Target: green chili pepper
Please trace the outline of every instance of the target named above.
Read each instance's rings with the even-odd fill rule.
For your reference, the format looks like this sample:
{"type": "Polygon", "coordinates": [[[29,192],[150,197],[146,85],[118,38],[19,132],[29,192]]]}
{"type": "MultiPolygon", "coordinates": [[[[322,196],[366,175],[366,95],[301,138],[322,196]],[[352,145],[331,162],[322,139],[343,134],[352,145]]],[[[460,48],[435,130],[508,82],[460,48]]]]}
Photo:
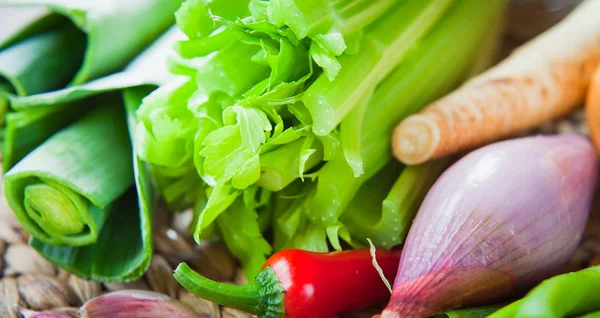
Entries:
{"type": "Polygon", "coordinates": [[[469,308],[459,309],[452,310],[439,313],[434,316],[434,318],[482,318],[486,317],[492,313],[502,308],[503,304],[495,304],[493,305],[485,306],[469,308]]]}
{"type": "Polygon", "coordinates": [[[600,284],[600,266],[595,266],[581,271],[564,274],[546,280],[532,290],[522,299],[508,306],[489,316],[491,318],[516,317],[542,317],[546,318],[557,317],[571,317],[586,314],[584,317],[600,317],[600,294],[598,291],[600,284]]]}

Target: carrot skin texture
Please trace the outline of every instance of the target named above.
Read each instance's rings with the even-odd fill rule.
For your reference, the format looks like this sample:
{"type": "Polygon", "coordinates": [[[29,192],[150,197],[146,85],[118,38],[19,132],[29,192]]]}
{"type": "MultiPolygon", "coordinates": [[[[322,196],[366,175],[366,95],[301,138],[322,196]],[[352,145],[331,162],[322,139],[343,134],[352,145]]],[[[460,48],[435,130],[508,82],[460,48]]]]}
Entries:
{"type": "Polygon", "coordinates": [[[585,97],[593,71],[600,63],[600,20],[597,14],[600,10],[600,0],[588,0],[580,5],[570,16],[553,28],[515,51],[511,56],[501,63],[468,82],[456,91],[431,104],[419,113],[407,118],[396,127],[393,137],[392,146],[395,156],[405,164],[417,164],[472,148],[536,126],[548,120],[565,115],[581,104],[585,97]]]}
{"type": "Polygon", "coordinates": [[[597,153],[600,154],[600,67],[598,67],[591,81],[587,97],[586,104],[586,121],[588,125],[591,138],[595,146],[597,153]]]}

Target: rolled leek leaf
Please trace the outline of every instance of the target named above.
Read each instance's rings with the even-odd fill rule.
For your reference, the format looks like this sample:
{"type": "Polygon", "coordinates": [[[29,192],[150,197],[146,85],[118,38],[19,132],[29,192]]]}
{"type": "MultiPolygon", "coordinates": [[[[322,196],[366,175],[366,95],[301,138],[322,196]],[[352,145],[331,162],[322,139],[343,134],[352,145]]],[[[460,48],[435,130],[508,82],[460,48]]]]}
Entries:
{"type": "Polygon", "coordinates": [[[85,35],[71,23],[66,21],[58,26],[27,38],[11,46],[0,52],[0,74],[12,87],[15,94],[23,96],[50,91],[64,87],[73,78],[81,63],[86,43],[85,35]]]}
{"type": "MultiPolygon", "coordinates": [[[[158,85],[172,78],[167,69],[166,57],[171,50],[173,43],[182,36],[174,27],[162,36],[141,55],[137,58],[123,71],[80,85],[70,87],[52,92],[21,97],[12,95],[8,96],[12,108],[17,111],[8,114],[6,118],[6,131],[3,149],[4,157],[3,162],[4,172],[9,169],[52,134],[68,125],[85,113],[95,105],[104,103],[104,98],[95,96],[120,90],[126,88],[149,84],[158,85]],[[87,97],[86,103],[79,102],[87,97]]],[[[0,92],[0,105],[2,97],[0,92]]]]}
{"type": "MultiPolygon", "coordinates": [[[[5,96],[26,96],[62,88],[67,84],[78,85],[98,77],[121,69],[162,32],[173,23],[175,10],[180,6],[181,0],[135,0],[129,1],[111,0],[103,1],[31,0],[0,0],[0,20],[3,24],[0,34],[0,110],[5,114],[8,108],[5,96]]],[[[3,149],[9,160],[5,160],[3,164],[5,171],[22,158],[11,154],[11,149],[3,149]]],[[[120,83],[121,88],[144,84],[145,80],[138,80],[136,84],[130,83],[120,83]]],[[[65,126],[62,122],[54,127],[52,133],[65,126]]],[[[46,138],[46,134],[43,139],[31,143],[34,147],[46,138]]],[[[38,112],[32,116],[40,117],[38,112]]],[[[25,152],[33,150],[30,146],[25,152]]],[[[6,145],[14,145],[9,141],[6,145]]]]}
{"type": "Polygon", "coordinates": [[[127,66],[124,70],[83,84],[69,87],[55,91],[28,96],[23,96],[9,95],[11,107],[16,110],[23,111],[45,108],[51,108],[58,104],[63,104],[76,101],[99,94],[147,84],[158,85],[165,84],[174,77],[168,70],[167,58],[173,50],[172,47],[175,42],[183,37],[183,33],[175,27],[171,27],[127,66]]]}
{"type": "Polygon", "coordinates": [[[99,108],[75,123],[57,133],[32,152],[5,175],[5,193],[7,200],[23,227],[35,237],[43,242],[56,245],[82,246],[96,242],[99,233],[107,218],[107,207],[125,192],[133,183],[131,161],[131,151],[122,110],[118,104],[99,108]]]}
{"type": "Polygon", "coordinates": [[[0,19],[3,23],[0,29],[0,50],[22,39],[47,29],[63,18],[56,14],[46,8],[40,7],[7,7],[0,10],[0,19]]]}
{"type": "MultiPolygon", "coordinates": [[[[109,282],[124,282],[137,279],[143,275],[147,269],[152,255],[151,222],[155,207],[155,195],[146,166],[135,156],[133,160],[133,173],[122,173],[135,181],[136,187],[113,201],[103,210],[106,216],[95,243],[81,246],[49,244],[33,234],[30,244],[42,255],[54,264],[81,277],[109,282]]],[[[19,150],[19,156],[27,154],[26,148],[33,149],[45,139],[44,135],[60,129],[53,124],[74,113],[84,114],[97,107],[103,107],[121,90],[128,88],[125,93],[125,101],[129,124],[134,123],[133,114],[145,96],[159,84],[169,81],[172,77],[167,70],[166,57],[171,50],[173,43],[182,34],[174,29],[167,32],[127,67],[124,71],[83,84],[48,93],[24,97],[11,96],[12,106],[20,110],[10,114],[7,128],[15,127],[19,128],[6,141],[13,142],[12,150],[19,150]],[[10,118],[15,118],[16,125],[11,125],[10,118]]],[[[120,162],[131,165],[131,156],[120,162]]],[[[95,137],[99,139],[105,138],[102,133],[95,137]]],[[[124,141],[131,147],[126,134],[124,141]]],[[[67,124],[78,118],[66,120],[67,124]]],[[[90,141],[90,145],[95,145],[96,141],[90,141]]],[[[135,137],[132,130],[130,136],[135,137]]]]}
{"type": "MultiPolygon", "coordinates": [[[[35,237],[30,241],[31,246],[35,248],[39,253],[54,264],[83,278],[109,282],[124,282],[136,280],[146,272],[152,256],[152,217],[155,211],[156,199],[150,176],[145,165],[136,155],[133,159],[133,174],[136,188],[130,190],[107,208],[108,217],[96,242],[86,246],[58,246],[47,244],[35,237]]],[[[135,123],[134,114],[141,101],[154,87],[146,86],[127,89],[124,94],[124,98],[127,114],[128,128],[133,139],[135,123]]]]}
{"type": "Polygon", "coordinates": [[[87,39],[87,45],[81,66],[71,81],[71,85],[77,85],[98,77],[118,70],[123,67],[145,47],[174,22],[174,13],[181,3],[181,0],[130,0],[126,1],[116,0],[87,1],[43,0],[0,0],[0,6],[4,7],[9,6],[44,7],[69,19],[80,29],[86,33],[87,39]]]}

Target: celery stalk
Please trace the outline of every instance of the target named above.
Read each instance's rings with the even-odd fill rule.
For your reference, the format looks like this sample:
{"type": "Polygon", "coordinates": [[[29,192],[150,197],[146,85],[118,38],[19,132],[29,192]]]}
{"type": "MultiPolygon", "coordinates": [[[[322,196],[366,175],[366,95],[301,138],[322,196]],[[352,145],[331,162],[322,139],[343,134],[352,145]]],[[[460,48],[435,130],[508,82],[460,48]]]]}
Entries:
{"type": "Polygon", "coordinates": [[[320,143],[310,143],[310,145],[306,145],[306,137],[284,145],[268,153],[261,155],[260,159],[261,175],[256,184],[271,191],[280,191],[295,180],[301,177],[307,171],[311,169],[321,162],[323,158],[323,150],[320,143]],[[306,159],[303,166],[301,160],[303,151],[306,155],[306,159]]]}
{"type": "Polygon", "coordinates": [[[313,130],[315,134],[321,136],[329,134],[358,103],[384,79],[402,60],[410,48],[432,28],[455,0],[443,0],[430,2],[417,0],[407,0],[392,9],[372,25],[367,28],[361,42],[361,49],[358,54],[342,56],[340,60],[342,67],[340,74],[332,81],[322,74],[307,90],[302,99],[311,113],[313,120],[313,130]]]}
{"type": "Polygon", "coordinates": [[[344,161],[341,154],[319,171],[316,194],[307,200],[307,211],[312,222],[326,226],[335,226],[338,222],[339,217],[346,208],[363,183],[386,165],[392,157],[389,149],[391,130],[400,120],[456,87],[468,75],[480,42],[486,35],[489,28],[489,21],[494,21],[502,12],[504,1],[498,0],[491,1],[461,0],[456,3],[436,26],[415,48],[391,75],[378,86],[363,122],[364,127],[368,127],[361,136],[361,148],[365,173],[358,178],[354,178],[352,169],[344,161]]]}
{"type": "Polygon", "coordinates": [[[252,279],[260,270],[266,260],[266,256],[271,253],[272,248],[262,235],[259,225],[257,211],[253,208],[245,204],[241,198],[237,198],[233,203],[229,209],[220,215],[216,222],[220,231],[224,241],[230,251],[241,261],[246,277],[252,279]]]}
{"type": "Polygon", "coordinates": [[[425,195],[447,164],[446,160],[440,160],[418,166],[405,167],[390,189],[389,180],[394,178],[393,167],[384,169],[378,174],[365,183],[359,190],[343,214],[341,220],[347,227],[353,238],[365,244],[368,237],[377,247],[390,248],[403,242],[407,234],[413,219],[425,195]],[[374,213],[374,209],[381,209],[381,213],[374,213]]]}
{"type": "Polygon", "coordinates": [[[36,238],[47,244],[78,246],[95,243],[107,217],[107,207],[126,191],[133,184],[130,160],[131,152],[122,111],[116,106],[111,105],[94,111],[77,122],[54,135],[26,157],[7,173],[4,180],[7,200],[23,227],[36,238]]]}
{"type": "Polygon", "coordinates": [[[396,0],[313,0],[309,1],[301,0],[271,0],[267,12],[271,22],[280,27],[285,25],[289,27],[300,40],[308,36],[312,41],[310,48],[311,57],[324,71],[329,80],[333,80],[339,73],[341,66],[336,57],[339,56],[350,48],[349,53],[355,53],[359,45],[362,30],[400,2],[396,0]]]}

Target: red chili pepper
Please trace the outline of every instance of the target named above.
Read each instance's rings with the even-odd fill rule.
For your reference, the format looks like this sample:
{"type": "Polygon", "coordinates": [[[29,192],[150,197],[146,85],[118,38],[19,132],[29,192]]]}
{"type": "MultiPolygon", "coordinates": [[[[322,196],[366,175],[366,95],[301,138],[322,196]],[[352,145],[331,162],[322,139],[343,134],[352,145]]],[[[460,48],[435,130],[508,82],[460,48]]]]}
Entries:
{"type": "MultiPolygon", "coordinates": [[[[184,263],[180,264],[175,271],[174,275],[177,281],[187,289],[201,297],[222,305],[242,310],[260,317],[287,318],[326,318],[376,305],[389,299],[390,294],[372,264],[372,258],[368,249],[364,249],[327,253],[318,253],[292,249],[278,252],[268,259],[253,283],[241,286],[219,283],[206,278],[193,271],[184,263]]],[[[377,261],[387,279],[393,282],[400,258],[400,251],[396,250],[391,251],[378,249],[376,253],[377,261]]]]}

